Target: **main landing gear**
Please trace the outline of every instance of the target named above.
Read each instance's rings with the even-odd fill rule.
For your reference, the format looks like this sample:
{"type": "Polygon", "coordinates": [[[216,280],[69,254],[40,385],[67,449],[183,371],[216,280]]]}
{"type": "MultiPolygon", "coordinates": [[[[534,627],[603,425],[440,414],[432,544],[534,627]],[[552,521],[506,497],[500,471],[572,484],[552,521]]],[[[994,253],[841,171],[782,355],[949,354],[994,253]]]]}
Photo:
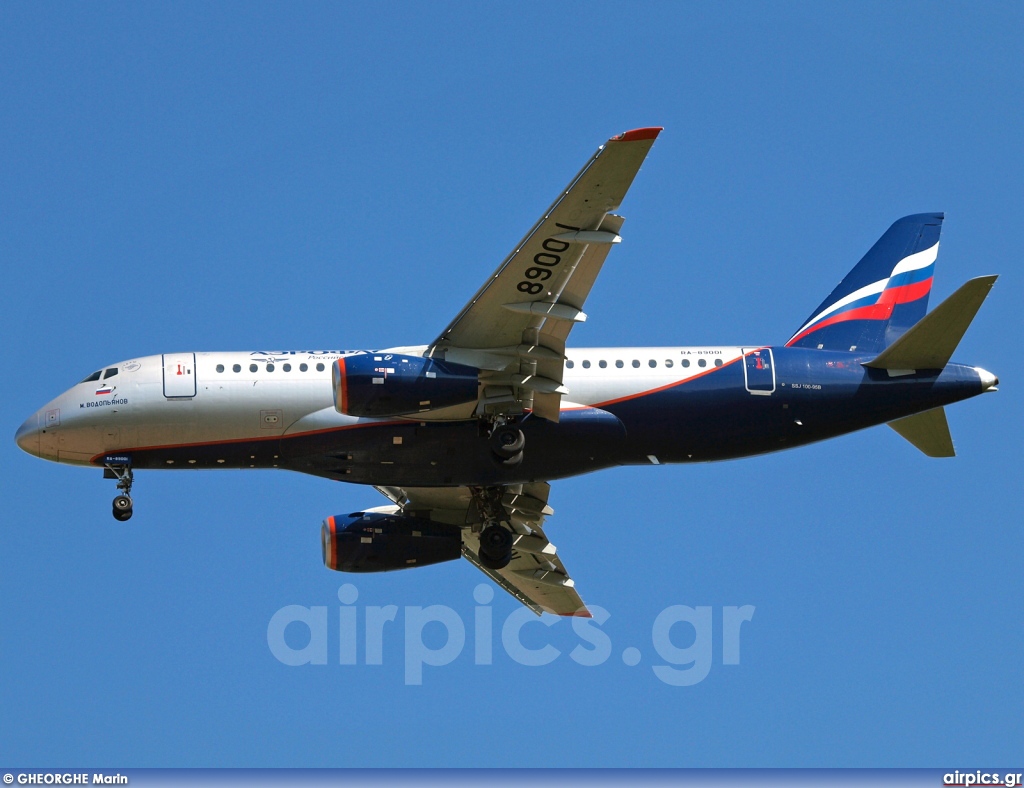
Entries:
{"type": "MultiPolygon", "coordinates": [[[[502,502],[504,491],[502,487],[471,488],[479,517],[477,521],[484,524],[479,533],[479,546],[478,557],[481,565],[488,569],[497,570],[505,568],[512,560],[512,549],[515,536],[508,522],[508,514],[502,502]]],[[[515,421],[506,421],[504,417],[500,417],[491,425],[488,435],[489,445],[495,462],[509,468],[522,464],[526,437],[515,421]]]]}
{"type": "MultiPolygon", "coordinates": [[[[503,504],[504,487],[470,488],[479,522],[485,523],[479,534],[479,544],[478,557],[481,565],[488,569],[497,570],[505,568],[511,562],[513,544],[515,536],[508,521],[509,516],[503,504]]],[[[522,449],[520,445],[520,458],[522,449]]]]}
{"type": "Polygon", "coordinates": [[[515,424],[505,423],[498,423],[492,429],[489,436],[490,446],[496,461],[505,466],[510,467],[519,465],[523,459],[523,452],[525,445],[525,437],[522,431],[515,424]]]}
{"type": "Polygon", "coordinates": [[[133,502],[130,496],[133,480],[133,474],[130,466],[117,464],[105,464],[104,469],[104,477],[117,479],[117,489],[121,491],[113,500],[112,506],[114,518],[119,521],[126,521],[132,517],[133,511],[133,502]]]}
{"type": "Polygon", "coordinates": [[[481,530],[479,538],[480,542],[479,557],[481,564],[487,568],[495,570],[499,570],[505,567],[510,563],[512,557],[513,533],[502,524],[492,523],[481,530]]]}

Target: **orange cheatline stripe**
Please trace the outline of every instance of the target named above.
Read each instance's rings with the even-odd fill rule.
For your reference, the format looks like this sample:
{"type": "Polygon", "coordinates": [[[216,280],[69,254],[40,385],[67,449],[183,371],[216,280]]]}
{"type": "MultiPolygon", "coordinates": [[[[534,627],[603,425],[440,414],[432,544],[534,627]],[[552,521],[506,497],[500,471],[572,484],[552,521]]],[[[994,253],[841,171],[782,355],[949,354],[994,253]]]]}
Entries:
{"type": "Polygon", "coordinates": [[[737,358],[724,363],[719,367],[714,366],[703,372],[698,373],[686,378],[658,387],[633,394],[587,406],[591,408],[603,408],[607,406],[653,394],[675,387],[725,368],[737,362],[741,358],[737,358]]]}

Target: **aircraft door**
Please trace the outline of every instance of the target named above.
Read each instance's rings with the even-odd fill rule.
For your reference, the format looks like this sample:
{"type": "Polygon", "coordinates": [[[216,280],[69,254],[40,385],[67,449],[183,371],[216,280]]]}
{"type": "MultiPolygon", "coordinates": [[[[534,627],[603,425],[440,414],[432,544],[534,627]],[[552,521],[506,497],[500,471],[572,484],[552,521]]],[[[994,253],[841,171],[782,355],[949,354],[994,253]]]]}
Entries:
{"type": "Polygon", "coordinates": [[[163,380],[164,396],[168,398],[191,398],[196,396],[195,353],[163,354],[163,380]]]}
{"type": "Polygon", "coordinates": [[[771,395],[775,390],[776,379],[772,352],[770,348],[743,348],[744,360],[744,371],[745,385],[748,392],[753,395],[771,395]]]}

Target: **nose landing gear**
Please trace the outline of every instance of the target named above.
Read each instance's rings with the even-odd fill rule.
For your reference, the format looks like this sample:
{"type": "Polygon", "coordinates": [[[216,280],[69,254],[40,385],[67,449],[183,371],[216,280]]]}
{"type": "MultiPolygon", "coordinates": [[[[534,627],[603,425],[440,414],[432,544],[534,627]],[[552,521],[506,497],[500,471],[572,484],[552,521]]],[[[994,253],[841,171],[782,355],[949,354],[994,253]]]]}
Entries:
{"type": "Polygon", "coordinates": [[[133,480],[133,474],[130,466],[121,464],[105,464],[104,469],[104,478],[117,478],[117,489],[121,491],[113,500],[112,506],[114,518],[119,521],[127,521],[133,515],[133,502],[130,496],[133,480]]]}

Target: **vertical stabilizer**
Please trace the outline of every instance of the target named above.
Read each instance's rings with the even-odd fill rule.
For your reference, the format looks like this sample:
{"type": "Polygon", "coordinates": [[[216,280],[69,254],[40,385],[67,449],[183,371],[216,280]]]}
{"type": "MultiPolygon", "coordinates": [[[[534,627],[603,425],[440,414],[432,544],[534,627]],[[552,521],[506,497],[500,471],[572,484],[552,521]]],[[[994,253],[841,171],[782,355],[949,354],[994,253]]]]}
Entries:
{"type": "Polygon", "coordinates": [[[942,213],[924,213],[905,217],[895,222],[789,340],[787,346],[816,348],[833,350],[879,352],[889,345],[926,314],[943,217],[942,213]]]}

